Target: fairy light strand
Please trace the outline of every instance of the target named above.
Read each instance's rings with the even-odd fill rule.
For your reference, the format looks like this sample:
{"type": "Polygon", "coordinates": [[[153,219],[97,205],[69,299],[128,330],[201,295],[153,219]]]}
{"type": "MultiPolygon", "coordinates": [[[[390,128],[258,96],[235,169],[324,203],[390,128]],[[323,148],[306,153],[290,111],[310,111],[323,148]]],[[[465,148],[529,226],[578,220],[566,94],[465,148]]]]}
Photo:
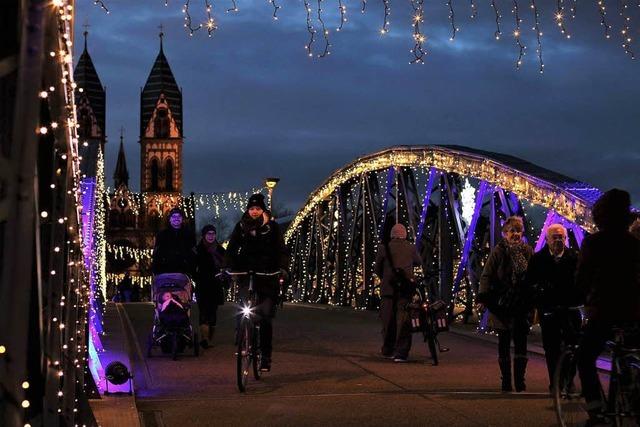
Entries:
{"type": "Polygon", "coordinates": [[[495,0],[491,0],[491,5],[495,13],[495,16],[496,30],[494,34],[495,39],[498,40],[500,39],[502,32],[501,33],[500,23],[501,15],[496,3],[495,0]]]}
{"type": "Polygon", "coordinates": [[[310,5],[309,0],[304,0],[304,4],[306,12],[306,18],[307,30],[309,34],[309,40],[305,47],[306,50],[309,57],[313,57],[313,51],[312,46],[315,40],[315,34],[316,32],[313,26],[311,16],[312,10],[310,5]]]}
{"type": "Polygon", "coordinates": [[[536,34],[537,44],[537,48],[536,50],[538,55],[539,63],[539,72],[542,73],[544,72],[544,64],[543,59],[542,44],[541,40],[542,36],[542,32],[540,26],[540,18],[536,2],[536,0],[531,0],[531,8],[533,12],[534,16],[534,25],[533,29],[536,34]]]}
{"type": "Polygon", "coordinates": [[[561,34],[565,36],[568,40],[571,36],[566,29],[564,22],[565,11],[564,10],[564,0],[556,0],[556,10],[555,19],[556,23],[560,30],[561,34]]]}
{"type": "Polygon", "coordinates": [[[421,24],[424,20],[424,0],[411,0],[411,4],[413,8],[414,12],[412,19],[414,46],[410,51],[415,57],[410,62],[410,64],[424,64],[424,57],[427,53],[422,46],[426,39],[425,35],[421,31],[421,24]]]}
{"type": "Polygon", "coordinates": [[[210,0],[204,0],[204,3],[206,15],[206,21],[202,23],[195,25],[193,24],[193,20],[190,11],[191,0],[186,0],[183,6],[182,11],[184,15],[184,27],[188,30],[189,36],[193,36],[195,32],[199,30],[204,27],[207,29],[208,36],[211,37],[216,29],[217,31],[217,24],[213,18],[212,11],[212,5],[210,0]]]}
{"type": "Polygon", "coordinates": [[[516,61],[516,69],[519,70],[522,64],[524,55],[526,54],[526,46],[522,43],[521,38],[521,27],[522,19],[520,18],[518,0],[513,0],[513,6],[512,13],[514,14],[515,24],[514,37],[519,50],[518,57],[516,61]]]}
{"type": "Polygon", "coordinates": [[[365,13],[367,4],[367,0],[362,0],[361,5],[361,13],[365,13]]]}
{"type": "Polygon", "coordinates": [[[238,9],[236,0],[231,0],[231,2],[232,6],[225,11],[228,13],[232,12],[234,13],[239,11],[239,7],[238,9]]]}
{"type": "Polygon", "coordinates": [[[627,0],[621,0],[620,5],[620,16],[622,17],[623,25],[621,31],[622,40],[623,40],[622,46],[626,54],[633,60],[635,60],[635,55],[631,47],[632,41],[632,32],[630,26],[631,18],[628,13],[628,5],[627,0]]]}
{"type": "Polygon", "coordinates": [[[603,26],[604,30],[604,34],[605,38],[609,39],[610,35],[611,25],[608,24],[606,17],[606,7],[605,0],[598,0],[597,4],[601,18],[600,24],[603,26]]]}
{"type": "Polygon", "coordinates": [[[383,0],[384,12],[383,24],[380,30],[380,33],[384,35],[385,34],[389,32],[389,26],[390,24],[389,19],[391,11],[390,8],[390,0],[383,0]]]}
{"type": "Polygon", "coordinates": [[[347,20],[346,17],[346,7],[343,1],[344,0],[338,0],[338,7],[340,15],[340,23],[338,27],[337,26],[336,31],[341,31],[343,27],[347,20]]]}
{"type": "Polygon", "coordinates": [[[94,5],[99,6],[105,13],[109,14],[110,12],[103,0],[94,0],[94,5]]]}
{"type": "Polygon", "coordinates": [[[276,0],[268,0],[268,2],[272,5],[273,9],[273,12],[272,17],[274,20],[278,20],[278,12],[281,7],[281,6],[277,4],[276,0]]]}
{"type": "Polygon", "coordinates": [[[452,30],[452,35],[451,33],[450,41],[452,41],[455,39],[457,31],[459,31],[455,24],[455,12],[453,6],[453,0],[447,0],[447,5],[449,9],[449,19],[452,30]]]}
{"type": "Polygon", "coordinates": [[[470,18],[474,19],[477,18],[478,14],[478,11],[477,6],[475,2],[475,0],[470,0],[471,13],[470,18]]]}
{"type": "Polygon", "coordinates": [[[324,49],[322,53],[318,55],[319,58],[323,58],[330,54],[330,49],[331,45],[329,39],[329,31],[326,27],[324,20],[322,16],[322,0],[317,0],[317,18],[320,23],[324,40],[325,40],[325,44],[324,49]]]}

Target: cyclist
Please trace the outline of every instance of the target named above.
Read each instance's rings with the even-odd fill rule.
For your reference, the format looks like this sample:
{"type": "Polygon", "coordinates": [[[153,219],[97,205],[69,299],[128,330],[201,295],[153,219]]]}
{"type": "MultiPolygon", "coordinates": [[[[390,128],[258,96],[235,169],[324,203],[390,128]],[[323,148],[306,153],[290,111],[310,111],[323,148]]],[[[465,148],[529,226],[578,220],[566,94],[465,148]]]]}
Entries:
{"type": "MultiPolygon", "coordinates": [[[[279,225],[273,220],[267,212],[263,195],[258,193],[251,196],[248,201],[246,210],[241,219],[236,225],[230,237],[225,258],[225,265],[233,271],[250,271],[262,273],[271,273],[279,271],[285,276],[288,262],[287,252],[279,225]]],[[[260,332],[260,343],[262,355],[260,370],[266,372],[270,371],[271,367],[272,343],[272,320],[275,315],[279,289],[278,276],[255,276],[254,281],[254,287],[257,297],[256,313],[259,318],[260,332]]],[[[240,276],[241,286],[241,295],[248,285],[248,277],[240,276]]]]}
{"type": "Polygon", "coordinates": [[[631,235],[628,230],[631,220],[631,206],[629,193],[618,189],[612,189],[602,195],[593,206],[592,217],[599,231],[584,240],[578,263],[576,278],[578,287],[583,290],[586,296],[585,306],[589,318],[580,347],[578,358],[578,366],[583,392],[590,418],[589,425],[596,425],[605,421],[601,413],[604,408],[596,366],[596,361],[612,334],[612,327],[640,322],[640,241],[631,235]]]}
{"type": "Polygon", "coordinates": [[[576,290],[574,281],[577,261],[577,252],[566,246],[567,236],[567,229],[560,224],[552,224],[547,229],[545,246],[532,256],[528,266],[527,279],[534,291],[534,304],[539,313],[543,344],[549,377],[549,391],[553,381],[554,373],[557,361],[561,354],[563,344],[568,345],[577,344],[577,333],[581,325],[581,316],[579,311],[569,309],[582,304],[580,293],[576,290]]]}

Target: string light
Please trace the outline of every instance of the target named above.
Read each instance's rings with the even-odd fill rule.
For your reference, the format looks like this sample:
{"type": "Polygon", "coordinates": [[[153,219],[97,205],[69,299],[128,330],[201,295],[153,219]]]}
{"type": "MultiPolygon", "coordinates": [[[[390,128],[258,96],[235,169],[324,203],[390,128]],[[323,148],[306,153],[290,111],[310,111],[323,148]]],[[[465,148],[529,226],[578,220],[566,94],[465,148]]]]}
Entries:
{"type": "MultiPolygon", "coordinates": [[[[110,13],[103,0],[94,0],[94,5],[96,5],[100,7],[106,14],[108,14],[110,13]]],[[[57,2],[54,2],[54,6],[55,4],[57,2]]]]}
{"type": "Polygon", "coordinates": [[[279,6],[276,2],[276,0],[268,0],[268,1],[273,7],[273,14],[272,16],[274,20],[278,20],[278,18],[277,13],[281,6],[279,6]]]}
{"type": "Polygon", "coordinates": [[[571,39],[571,35],[567,31],[564,25],[564,0],[556,0],[556,10],[555,19],[558,26],[561,32],[561,34],[565,35],[567,39],[571,39]]]}
{"type": "Polygon", "coordinates": [[[341,31],[341,30],[346,22],[347,21],[346,16],[346,7],[343,2],[343,0],[338,0],[338,5],[340,16],[340,22],[339,27],[336,28],[336,31],[341,31]]]}
{"type": "Polygon", "coordinates": [[[413,30],[414,46],[410,51],[415,57],[410,62],[410,64],[424,64],[424,56],[427,54],[423,47],[423,44],[426,40],[426,36],[422,34],[420,25],[423,21],[424,8],[423,6],[424,0],[411,0],[411,2],[414,12],[412,19],[413,30]]]}
{"type": "Polygon", "coordinates": [[[239,10],[237,6],[236,0],[231,0],[231,2],[232,6],[226,10],[227,13],[232,12],[238,12],[239,10]]]}
{"type": "Polygon", "coordinates": [[[318,55],[319,58],[323,58],[329,54],[330,52],[329,32],[325,25],[322,15],[322,0],[317,0],[317,18],[320,23],[323,36],[325,43],[324,49],[322,53],[318,55]]]}
{"type": "Polygon", "coordinates": [[[609,39],[610,37],[610,33],[611,27],[608,23],[606,19],[606,7],[605,0],[598,0],[597,4],[601,18],[601,26],[603,26],[605,38],[609,39]]]}
{"type": "Polygon", "coordinates": [[[623,41],[622,45],[625,52],[633,60],[635,60],[635,54],[631,48],[632,38],[632,32],[629,27],[631,19],[627,12],[628,6],[627,0],[621,0],[620,5],[620,16],[622,17],[623,25],[621,32],[621,34],[623,41]]]}
{"type": "Polygon", "coordinates": [[[531,8],[533,12],[534,16],[534,25],[533,29],[536,33],[537,44],[537,48],[536,50],[538,55],[539,63],[539,72],[542,73],[544,72],[544,65],[542,53],[542,44],[541,42],[542,32],[540,28],[540,22],[538,9],[536,4],[536,0],[531,0],[531,8]]]}
{"type": "Polygon", "coordinates": [[[501,31],[500,24],[501,15],[497,6],[495,0],[491,0],[491,5],[494,11],[495,15],[496,31],[494,32],[494,36],[496,40],[499,40],[502,33],[501,31]]]}
{"type": "Polygon", "coordinates": [[[447,5],[449,9],[449,18],[452,30],[452,33],[450,39],[452,41],[454,40],[456,35],[457,31],[459,31],[455,24],[455,12],[453,6],[453,0],[447,0],[447,5]]]}
{"type": "Polygon", "coordinates": [[[477,4],[476,6],[475,0],[470,0],[471,12],[470,18],[475,19],[478,15],[477,4]]]}
{"type": "Polygon", "coordinates": [[[519,50],[518,57],[516,61],[516,69],[520,69],[525,52],[526,47],[521,40],[521,27],[522,19],[520,18],[519,11],[518,0],[513,0],[513,6],[512,13],[514,14],[515,24],[514,37],[519,50]]]}
{"type": "Polygon", "coordinates": [[[383,0],[384,12],[383,24],[379,32],[383,35],[389,32],[389,28],[390,22],[389,23],[390,11],[390,0],[383,0]]]}
{"type": "Polygon", "coordinates": [[[312,10],[310,5],[309,0],[304,0],[304,4],[306,12],[306,18],[307,30],[309,34],[309,40],[305,47],[306,50],[309,57],[313,57],[313,53],[312,46],[315,40],[315,30],[312,24],[311,16],[312,10]]]}

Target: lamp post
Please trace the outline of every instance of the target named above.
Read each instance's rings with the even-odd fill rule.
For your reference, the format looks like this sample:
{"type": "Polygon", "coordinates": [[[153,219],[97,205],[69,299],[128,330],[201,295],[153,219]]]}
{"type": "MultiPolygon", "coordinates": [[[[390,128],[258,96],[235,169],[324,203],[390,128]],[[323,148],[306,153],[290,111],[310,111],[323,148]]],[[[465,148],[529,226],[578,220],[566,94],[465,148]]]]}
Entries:
{"type": "Polygon", "coordinates": [[[269,200],[269,209],[272,210],[273,204],[273,192],[280,179],[276,177],[268,177],[270,178],[265,178],[265,184],[268,190],[269,200]]]}

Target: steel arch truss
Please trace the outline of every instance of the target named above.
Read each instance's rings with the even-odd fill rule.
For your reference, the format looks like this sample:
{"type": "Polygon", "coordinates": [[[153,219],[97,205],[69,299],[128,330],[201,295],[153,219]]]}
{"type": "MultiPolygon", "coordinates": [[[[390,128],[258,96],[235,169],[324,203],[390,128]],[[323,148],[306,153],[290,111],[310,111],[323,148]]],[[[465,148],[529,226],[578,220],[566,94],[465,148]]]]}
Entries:
{"type": "Polygon", "coordinates": [[[517,215],[525,218],[526,238],[539,249],[543,244],[547,226],[559,221],[569,229],[571,245],[578,246],[584,235],[592,226],[588,211],[598,190],[542,169],[512,157],[502,162],[492,157],[492,153],[484,153],[458,147],[427,146],[423,147],[397,147],[359,159],[335,173],[311,195],[288,228],[285,238],[291,253],[291,277],[290,296],[294,301],[342,305],[365,309],[375,309],[379,303],[379,280],[374,273],[375,260],[379,245],[388,238],[390,229],[398,221],[407,227],[409,240],[415,242],[423,263],[416,271],[434,297],[447,300],[452,314],[470,314],[482,267],[490,250],[499,240],[502,223],[508,216],[517,215]],[[545,223],[535,224],[526,211],[545,212],[545,223]],[[527,169],[526,173],[516,168],[514,164],[527,169]]]}

